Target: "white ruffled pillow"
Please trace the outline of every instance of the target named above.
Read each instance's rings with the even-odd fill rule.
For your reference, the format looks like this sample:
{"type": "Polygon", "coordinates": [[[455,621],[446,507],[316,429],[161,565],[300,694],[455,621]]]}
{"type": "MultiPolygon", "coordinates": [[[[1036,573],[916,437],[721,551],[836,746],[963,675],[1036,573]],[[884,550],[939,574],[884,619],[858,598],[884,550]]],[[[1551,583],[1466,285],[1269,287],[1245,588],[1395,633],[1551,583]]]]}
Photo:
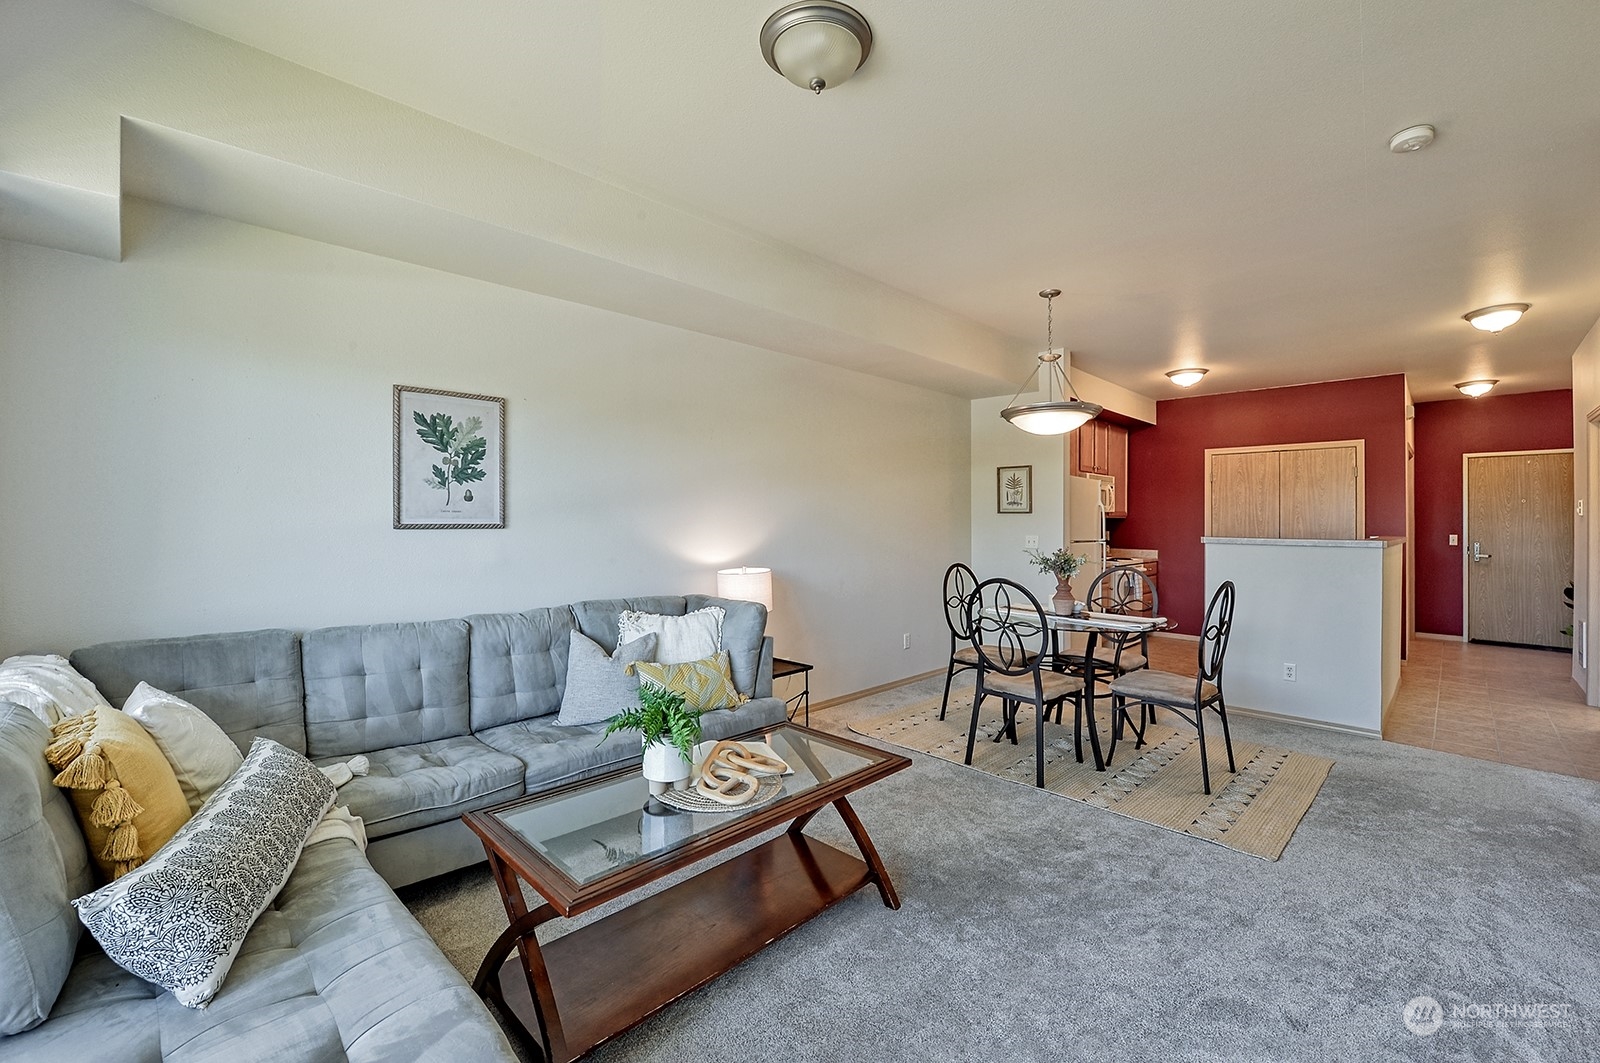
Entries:
{"type": "Polygon", "coordinates": [[[713,657],[722,647],[721,633],[725,610],[716,606],[707,607],[679,616],[645,613],[631,610],[618,613],[619,646],[654,632],[659,636],[654,662],[662,664],[679,664],[713,657]]]}
{"type": "Polygon", "coordinates": [[[88,680],[73,669],[64,657],[53,655],[16,655],[0,663],[0,701],[9,701],[29,709],[48,726],[52,726],[62,718],[79,715],[92,709],[112,707],[88,680]]]}
{"type": "Polygon", "coordinates": [[[151,736],[172,768],[192,814],[240,767],[243,757],[233,740],[204,712],[185,700],[141,682],[124,702],[123,712],[138,722],[151,736]]]}

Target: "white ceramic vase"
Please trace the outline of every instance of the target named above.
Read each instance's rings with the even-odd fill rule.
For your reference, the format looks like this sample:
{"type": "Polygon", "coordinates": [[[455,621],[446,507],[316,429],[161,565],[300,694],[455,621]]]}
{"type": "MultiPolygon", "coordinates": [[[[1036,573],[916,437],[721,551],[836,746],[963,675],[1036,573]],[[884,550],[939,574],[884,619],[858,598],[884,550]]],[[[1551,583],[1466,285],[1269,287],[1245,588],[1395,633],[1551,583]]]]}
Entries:
{"type": "Polygon", "coordinates": [[[643,747],[643,774],[649,783],[651,795],[659,795],[687,780],[690,775],[690,766],[676,747],[666,742],[646,742],[643,747]]]}

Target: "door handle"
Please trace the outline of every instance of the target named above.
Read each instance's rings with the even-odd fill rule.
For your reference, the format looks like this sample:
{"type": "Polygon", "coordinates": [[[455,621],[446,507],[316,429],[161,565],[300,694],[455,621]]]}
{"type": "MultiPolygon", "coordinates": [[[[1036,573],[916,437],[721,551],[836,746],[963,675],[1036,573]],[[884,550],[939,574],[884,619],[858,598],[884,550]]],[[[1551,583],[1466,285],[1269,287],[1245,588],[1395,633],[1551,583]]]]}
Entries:
{"type": "Polygon", "coordinates": [[[1476,541],[1472,543],[1471,560],[1477,564],[1492,558],[1492,554],[1483,553],[1481,549],[1481,543],[1476,541]]]}

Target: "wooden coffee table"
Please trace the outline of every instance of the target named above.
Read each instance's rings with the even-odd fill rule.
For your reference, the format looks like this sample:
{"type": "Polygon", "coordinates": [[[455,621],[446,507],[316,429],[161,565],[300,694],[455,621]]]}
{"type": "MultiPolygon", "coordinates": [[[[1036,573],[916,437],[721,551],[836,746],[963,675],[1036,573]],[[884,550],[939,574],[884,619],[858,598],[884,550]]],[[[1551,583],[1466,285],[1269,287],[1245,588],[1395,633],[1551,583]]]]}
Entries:
{"type": "Polygon", "coordinates": [[[911,765],[905,757],[792,723],[740,737],[765,741],[793,768],[777,798],[757,808],[719,813],[678,812],[651,798],[637,765],[464,816],[465,823],[481,837],[511,924],[484,959],[473,988],[519,1025],[525,1040],[551,1063],[568,1063],[725,971],[867,884],[875,884],[887,908],[900,907],[891,880],[846,795],[911,765]],[[552,919],[579,915],[787,822],[784,834],[541,946],[534,929],[552,919]],[[862,855],[853,855],[802,833],[811,819],[829,803],[837,810],[862,855]],[[530,911],[518,882],[527,882],[546,902],[530,911]]]}

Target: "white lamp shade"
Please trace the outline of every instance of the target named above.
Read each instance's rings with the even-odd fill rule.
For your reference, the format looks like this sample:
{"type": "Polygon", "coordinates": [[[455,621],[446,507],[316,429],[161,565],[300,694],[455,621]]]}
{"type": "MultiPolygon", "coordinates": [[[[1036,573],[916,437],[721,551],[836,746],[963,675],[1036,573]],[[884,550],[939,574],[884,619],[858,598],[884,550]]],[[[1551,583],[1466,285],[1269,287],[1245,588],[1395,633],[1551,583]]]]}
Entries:
{"type": "Polygon", "coordinates": [[[772,44],[773,63],[783,76],[799,87],[811,89],[816,79],[828,88],[835,87],[850,79],[863,60],[861,41],[846,28],[836,23],[822,20],[811,20],[798,23],[783,31],[772,44]]]}
{"type": "Polygon", "coordinates": [[[728,599],[758,602],[770,611],[772,607],[772,572],[770,568],[752,567],[741,567],[717,571],[717,596],[728,599]]]}

